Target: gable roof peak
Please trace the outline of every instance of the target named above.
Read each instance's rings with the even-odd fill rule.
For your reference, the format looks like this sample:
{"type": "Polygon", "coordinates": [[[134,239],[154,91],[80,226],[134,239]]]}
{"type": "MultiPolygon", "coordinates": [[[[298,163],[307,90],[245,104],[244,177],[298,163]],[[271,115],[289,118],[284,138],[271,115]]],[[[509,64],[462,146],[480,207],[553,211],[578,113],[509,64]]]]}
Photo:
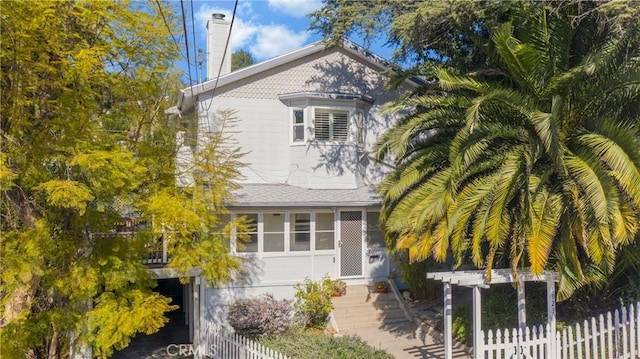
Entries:
{"type": "MultiPolygon", "coordinates": [[[[361,46],[345,38],[343,38],[338,45],[329,45],[323,41],[319,41],[305,46],[275,57],[215,78],[209,79],[203,82],[181,90],[182,94],[176,107],[178,113],[184,113],[192,110],[197,96],[206,92],[213,91],[217,88],[288,63],[313,54],[338,46],[361,60],[369,63],[383,70],[387,70],[394,72],[401,70],[401,67],[361,46]]],[[[420,82],[411,81],[415,86],[419,86],[420,82]]]]}

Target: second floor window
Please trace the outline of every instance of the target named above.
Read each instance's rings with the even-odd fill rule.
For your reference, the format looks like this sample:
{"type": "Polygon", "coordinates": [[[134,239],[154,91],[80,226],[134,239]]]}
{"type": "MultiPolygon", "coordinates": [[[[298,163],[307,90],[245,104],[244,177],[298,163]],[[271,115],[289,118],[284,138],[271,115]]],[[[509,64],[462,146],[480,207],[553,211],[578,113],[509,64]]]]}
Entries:
{"type": "Polygon", "coordinates": [[[349,111],[338,111],[332,110],[316,109],[314,116],[315,139],[321,141],[338,141],[343,142],[348,140],[348,135],[349,111]]]}
{"type": "Polygon", "coordinates": [[[292,133],[294,138],[292,138],[293,142],[304,142],[304,109],[293,109],[293,129],[292,133]]]}

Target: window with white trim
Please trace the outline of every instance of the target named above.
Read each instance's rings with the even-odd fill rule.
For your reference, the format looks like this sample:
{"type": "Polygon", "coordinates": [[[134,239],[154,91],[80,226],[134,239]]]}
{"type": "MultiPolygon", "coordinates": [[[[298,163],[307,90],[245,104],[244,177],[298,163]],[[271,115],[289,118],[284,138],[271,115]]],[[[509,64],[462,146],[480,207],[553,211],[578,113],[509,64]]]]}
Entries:
{"type": "Polygon", "coordinates": [[[334,213],[315,213],[315,250],[328,250],[335,249],[335,243],[334,236],[335,232],[334,227],[334,213]]]}
{"type": "Polygon", "coordinates": [[[244,225],[239,228],[235,226],[226,227],[220,226],[214,230],[222,235],[235,237],[235,252],[241,254],[253,254],[260,253],[269,256],[277,256],[289,253],[295,253],[321,251],[332,251],[336,249],[336,232],[335,213],[326,211],[292,212],[285,211],[279,212],[238,213],[232,217],[226,218],[225,222],[238,220],[244,217],[242,221],[244,225]],[[232,231],[228,234],[221,233],[225,231],[232,231]]]}
{"type": "Polygon", "coordinates": [[[380,212],[367,212],[367,248],[386,248],[386,242],[382,231],[379,225],[379,220],[380,212]]]}
{"type": "Polygon", "coordinates": [[[338,141],[343,142],[348,140],[349,111],[321,109],[315,109],[314,114],[314,128],[315,140],[322,141],[338,141]]]}
{"type": "Polygon", "coordinates": [[[246,238],[246,240],[238,240],[236,243],[236,251],[240,253],[240,252],[245,253],[249,252],[252,253],[258,252],[258,213],[253,213],[249,214],[240,214],[238,215],[246,217],[248,230],[245,232],[240,232],[239,235],[246,238]]]}
{"type": "Polygon", "coordinates": [[[284,252],[285,217],[283,213],[263,213],[263,248],[264,252],[284,252]]]}
{"type": "Polygon", "coordinates": [[[311,239],[310,220],[310,213],[292,213],[290,217],[290,251],[308,251],[311,249],[310,244],[311,239]]]}
{"type": "Polygon", "coordinates": [[[304,117],[304,109],[293,109],[292,124],[292,142],[304,142],[305,138],[304,117]]]}

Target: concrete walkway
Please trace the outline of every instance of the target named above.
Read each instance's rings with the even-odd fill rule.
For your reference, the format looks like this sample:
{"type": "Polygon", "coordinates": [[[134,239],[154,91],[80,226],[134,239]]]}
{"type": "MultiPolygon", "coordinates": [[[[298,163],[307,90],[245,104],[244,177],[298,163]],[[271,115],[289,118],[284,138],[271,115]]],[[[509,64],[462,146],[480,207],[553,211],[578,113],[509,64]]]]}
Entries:
{"type": "MultiPolygon", "coordinates": [[[[442,334],[430,328],[425,332],[420,328],[412,321],[407,319],[394,296],[393,293],[380,294],[372,292],[368,286],[349,286],[346,296],[334,298],[334,317],[337,323],[340,335],[357,335],[374,347],[383,349],[398,359],[425,358],[444,358],[444,348],[442,334]]],[[[472,357],[460,348],[454,348],[453,357],[469,359],[472,357]]]]}

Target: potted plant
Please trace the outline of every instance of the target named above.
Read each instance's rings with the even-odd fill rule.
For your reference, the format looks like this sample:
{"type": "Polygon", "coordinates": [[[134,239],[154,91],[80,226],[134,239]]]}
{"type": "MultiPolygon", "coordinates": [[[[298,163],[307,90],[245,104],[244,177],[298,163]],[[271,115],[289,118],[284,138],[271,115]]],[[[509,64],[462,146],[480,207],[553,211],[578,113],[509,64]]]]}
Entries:
{"type": "Polygon", "coordinates": [[[332,283],[333,291],[333,296],[339,296],[346,295],[347,286],[345,282],[339,279],[335,279],[332,283]]]}
{"type": "Polygon", "coordinates": [[[374,286],[375,288],[378,293],[387,293],[389,290],[389,283],[385,280],[381,280],[376,282],[375,281],[374,286]]]}

